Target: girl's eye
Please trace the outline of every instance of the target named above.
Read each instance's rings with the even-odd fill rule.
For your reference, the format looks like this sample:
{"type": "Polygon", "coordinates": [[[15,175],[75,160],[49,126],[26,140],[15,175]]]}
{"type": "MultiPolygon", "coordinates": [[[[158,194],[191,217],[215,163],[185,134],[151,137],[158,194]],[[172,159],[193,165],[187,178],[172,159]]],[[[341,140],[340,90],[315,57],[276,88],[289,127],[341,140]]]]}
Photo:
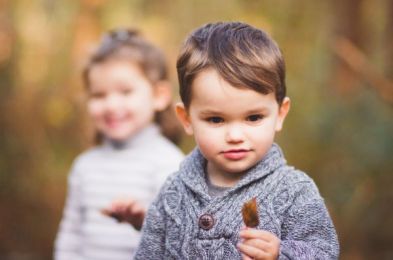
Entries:
{"type": "Polygon", "coordinates": [[[255,122],[259,121],[263,119],[263,115],[255,114],[256,115],[251,115],[247,117],[247,121],[254,122],[255,122]]]}
{"type": "Polygon", "coordinates": [[[224,120],[222,118],[218,117],[210,117],[206,119],[208,120],[207,121],[214,124],[218,124],[223,122],[224,120]]]}

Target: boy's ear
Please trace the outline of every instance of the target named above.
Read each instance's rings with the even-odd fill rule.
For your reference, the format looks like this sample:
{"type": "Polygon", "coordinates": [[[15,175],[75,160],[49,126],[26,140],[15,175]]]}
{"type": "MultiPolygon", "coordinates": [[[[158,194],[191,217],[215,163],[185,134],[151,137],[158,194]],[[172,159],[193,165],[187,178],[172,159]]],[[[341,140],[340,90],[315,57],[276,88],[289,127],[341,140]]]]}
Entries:
{"type": "Polygon", "coordinates": [[[154,109],[157,111],[161,111],[166,109],[170,103],[172,98],[171,87],[169,82],[167,81],[159,81],[153,86],[154,104],[154,109]]]}
{"type": "Polygon", "coordinates": [[[278,119],[276,123],[276,131],[280,131],[282,129],[284,121],[290,109],[290,102],[291,104],[289,97],[285,97],[280,107],[279,108],[278,115],[278,119]]]}
{"type": "Polygon", "coordinates": [[[183,126],[183,127],[185,131],[188,135],[192,135],[193,133],[193,131],[189,115],[188,116],[188,112],[182,102],[180,102],[176,104],[175,108],[177,117],[183,126]]]}

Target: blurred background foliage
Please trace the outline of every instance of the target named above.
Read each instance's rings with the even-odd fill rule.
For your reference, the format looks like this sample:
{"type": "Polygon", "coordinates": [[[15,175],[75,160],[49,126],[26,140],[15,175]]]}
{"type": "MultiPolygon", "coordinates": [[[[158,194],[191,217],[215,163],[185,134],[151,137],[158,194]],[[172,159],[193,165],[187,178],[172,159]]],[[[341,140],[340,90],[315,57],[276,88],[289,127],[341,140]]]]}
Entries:
{"type": "MultiPolygon", "coordinates": [[[[0,0],[0,243],[0,259],[51,259],[53,242],[61,216],[66,190],[66,179],[71,162],[76,155],[91,145],[91,130],[84,106],[85,95],[80,75],[84,62],[104,31],[117,27],[137,27],[148,38],[163,48],[167,54],[174,88],[177,88],[175,64],[178,49],[185,36],[193,29],[205,23],[222,20],[239,20],[267,30],[278,42],[286,58],[287,66],[287,84],[293,107],[278,141],[283,148],[290,163],[305,171],[315,179],[328,206],[338,231],[341,245],[341,259],[393,259],[393,158],[393,0],[341,0],[319,1],[295,0],[171,0],[83,0],[79,1],[59,0],[0,0]]],[[[194,146],[190,138],[185,138],[181,146],[186,153],[194,146]]]]}

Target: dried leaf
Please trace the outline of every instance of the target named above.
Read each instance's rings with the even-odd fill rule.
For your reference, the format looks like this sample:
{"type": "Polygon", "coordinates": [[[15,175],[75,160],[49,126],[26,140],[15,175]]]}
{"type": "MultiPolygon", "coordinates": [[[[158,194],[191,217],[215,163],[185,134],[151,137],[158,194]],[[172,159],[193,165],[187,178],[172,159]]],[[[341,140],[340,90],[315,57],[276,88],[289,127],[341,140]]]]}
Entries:
{"type": "Polygon", "coordinates": [[[244,204],[242,208],[242,212],[243,220],[244,222],[247,227],[251,227],[253,228],[258,226],[259,224],[259,219],[257,206],[257,202],[255,196],[254,198],[244,204]]]}

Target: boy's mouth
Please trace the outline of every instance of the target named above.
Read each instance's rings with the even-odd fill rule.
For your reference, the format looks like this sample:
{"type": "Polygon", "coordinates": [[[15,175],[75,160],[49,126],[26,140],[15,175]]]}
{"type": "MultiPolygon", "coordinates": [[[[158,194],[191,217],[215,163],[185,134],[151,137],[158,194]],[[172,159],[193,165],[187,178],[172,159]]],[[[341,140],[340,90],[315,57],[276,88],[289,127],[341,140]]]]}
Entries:
{"type": "Polygon", "coordinates": [[[232,150],[227,150],[222,152],[222,153],[226,159],[233,160],[240,160],[247,156],[247,153],[251,150],[243,149],[230,149],[232,150]]]}

